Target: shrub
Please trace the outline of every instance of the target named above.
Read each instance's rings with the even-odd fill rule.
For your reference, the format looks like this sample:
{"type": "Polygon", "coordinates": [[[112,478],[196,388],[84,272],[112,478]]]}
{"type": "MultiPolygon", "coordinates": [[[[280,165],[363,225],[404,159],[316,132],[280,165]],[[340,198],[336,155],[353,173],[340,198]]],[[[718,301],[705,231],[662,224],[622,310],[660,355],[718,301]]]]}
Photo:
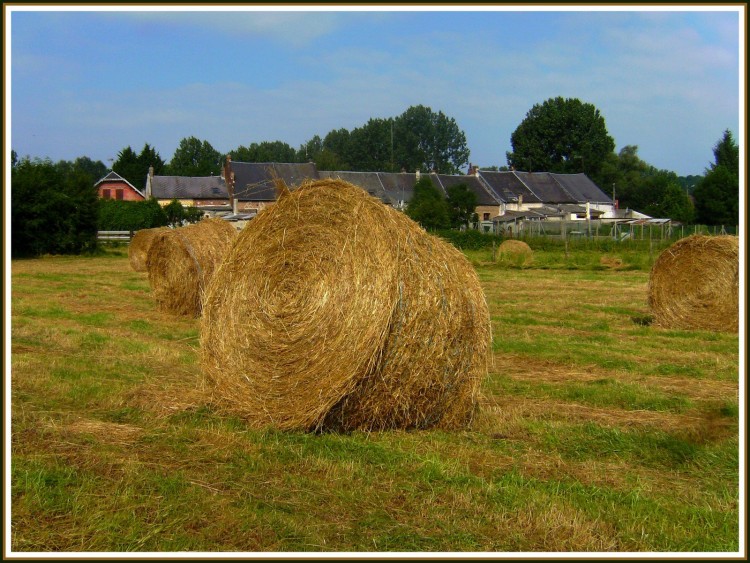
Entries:
{"type": "Polygon", "coordinates": [[[168,225],[168,219],[164,210],[155,199],[151,199],[143,201],[100,200],[99,209],[98,226],[99,230],[122,230],[133,231],[164,226],[168,225]]]}
{"type": "Polygon", "coordinates": [[[77,254],[94,251],[97,247],[96,233],[97,227],[97,194],[89,175],[74,169],[68,170],[54,164],[49,160],[34,160],[24,159],[12,167],[11,184],[11,253],[13,257],[28,257],[46,254],[77,254]]]}

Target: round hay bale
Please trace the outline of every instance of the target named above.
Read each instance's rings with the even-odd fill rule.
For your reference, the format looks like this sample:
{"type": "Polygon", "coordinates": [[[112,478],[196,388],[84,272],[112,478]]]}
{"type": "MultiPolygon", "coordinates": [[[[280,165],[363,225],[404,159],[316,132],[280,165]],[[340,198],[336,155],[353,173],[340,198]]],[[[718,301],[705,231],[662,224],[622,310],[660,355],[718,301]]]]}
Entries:
{"type": "Polygon", "coordinates": [[[618,257],[604,255],[600,257],[600,264],[611,269],[620,269],[623,265],[623,260],[618,257]]]}
{"type": "Polygon", "coordinates": [[[496,255],[502,259],[507,259],[524,265],[531,262],[533,254],[532,250],[526,242],[514,239],[505,239],[499,246],[496,255]]]}
{"type": "Polygon", "coordinates": [[[230,223],[222,219],[203,219],[197,223],[175,229],[168,229],[157,234],[147,254],[147,269],[151,291],[160,310],[181,315],[198,316],[201,310],[202,294],[216,268],[237,236],[237,231],[230,223]]]}
{"type": "Polygon", "coordinates": [[[489,313],[477,275],[461,252],[428,233],[405,215],[385,205],[356,186],[340,179],[307,182],[263,211],[244,229],[207,288],[201,324],[201,360],[205,381],[217,405],[244,418],[254,427],[272,426],[283,429],[375,430],[438,427],[447,429],[465,427],[471,422],[476,407],[480,383],[487,371],[491,337],[489,313]]]}
{"type": "Polygon", "coordinates": [[[739,244],[737,236],[716,236],[694,235],[679,240],[661,253],[651,268],[648,289],[648,300],[656,325],[666,328],[737,332],[739,316],[739,244]]]}
{"type": "Polygon", "coordinates": [[[133,270],[144,273],[147,269],[146,261],[149,248],[157,235],[167,229],[167,227],[160,227],[158,228],[142,229],[134,233],[132,238],[128,247],[128,255],[130,264],[133,270]]]}

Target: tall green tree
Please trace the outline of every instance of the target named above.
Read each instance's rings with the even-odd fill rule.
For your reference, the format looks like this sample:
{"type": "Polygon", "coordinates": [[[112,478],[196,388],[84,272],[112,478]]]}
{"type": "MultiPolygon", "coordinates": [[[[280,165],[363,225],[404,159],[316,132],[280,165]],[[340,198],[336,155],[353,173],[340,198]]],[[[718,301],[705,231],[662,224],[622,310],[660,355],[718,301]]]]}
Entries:
{"type": "Polygon", "coordinates": [[[424,229],[431,230],[448,228],[450,225],[450,214],[448,205],[441,192],[432,182],[429,177],[423,176],[415,183],[413,196],[406,208],[405,213],[415,221],[421,224],[424,229]]]}
{"type": "Polygon", "coordinates": [[[351,131],[349,155],[350,163],[354,171],[393,171],[395,165],[392,162],[392,119],[370,118],[366,124],[351,131]]]}
{"type": "Polygon", "coordinates": [[[739,149],[732,133],[727,129],[720,140],[713,146],[714,161],[706,171],[705,175],[695,188],[693,195],[695,199],[696,222],[706,225],[739,225],[740,194],[739,167],[740,158],[739,149]]]}
{"type": "Polygon", "coordinates": [[[242,162],[265,162],[288,163],[296,162],[297,154],[294,148],[287,144],[281,141],[264,141],[260,143],[252,143],[247,146],[241,146],[230,152],[233,161],[242,162]]]}
{"type": "Polygon", "coordinates": [[[125,179],[138,189],[143,189],[149,172],[149,168],[153,166],[155,175],[159,175],[163,173],[165,168],[165,163],[161,158],[158,152],[146,142],[140,153],[136,154],[134,150],[129,146],[121,150],[111,169],[125,179]]]}
{"type": "Polygon", "coordinates": [[[316,166],[321,170],[351,170],[350,158],[351,148],[351,134],[345,127],[339,129],[330,131],[323,140],[323,148],[320,154],[315,159],[316,166]]]}
{"type": "Polygon", "coordinates": [[[464,132],[459,128],[455,120],[447,116],[441,111],[435,112],[429,107],[419,105],[410,107],[393,121],[393,144],[395,164],[398,169],[430,171],[446,174],[456,174],[468,163],[469,153],[464,132]]]}
{"type": "Polygon", "coordinates": [[[142,166],[138,159],[138,155],[129,145],[118,152],[117,158],[112,165],[112,170],[128,181],[137,189],[146,177],[147,169],[142,171],[142,166]]]}
{"type": "Polygon", "coordinates": [[[323,149],[323,141],[319,135],[314,135],[311,139],[301,146],[297,152],[297,159],[296,161],[301,163],[314,162],[318,155],[323,149]]]}
{"type": "Polygon", "coordinates": [[[621,208],[630,208],[654,217],[667,218],[682,222],[692,222],[694,215],[694,209],[686,190],[680,184],[679,179],[674,172],[658,169],[644,161],[638,155],[638,147],[634,145],[627,145],[617,154],[612,153],[602,165],[601,174],[604,180],[601,186],[606,191],[613,190],[621,208]]]}
{"type": "Polygon", "coordinates": [[[575,98],[556,97],[534,105],[511,136],[512,152],[507,152],[506,157],[509,165],[519,170],[534,172],[543,171],[561,173],[585,173],[598,185],[601,181],[600,172],[604,162],[614,149],[615,145],[613,138],[608,134],[604,117],[595,106],[575,98]]]}
{"type": "Polygon", "coordinates": [[[695,188],[694,194],[696,213],[696,221],[701,224],[714,225],[739,225],[739,148],[730,130],[725,130],[722,137],[713,148],[715,162],[711,164],[704,177],[695,188]]]}
{"type": "Polygon", "coordinates": [[[102,161],[94,161],[90,158],[86,156],[76,158],[77,159],[71,164],[73,169],[88,175],[93,183],[104,177],[107,173],[107,167],[102,161]]]}
{"type": "Polygon", "coordinates": [[[477,197],[475,193],[470,190],[466,184],[460,183],[448,188],[446,201],[449,209],[449,215],[452,228],[457,228],[469,225],[474,219],[476,214],[475,212],[477,205],[477,197]]]}
{"type": "Polygon", "coordinates": [[[207,141],[202,141],[193,136],[182,139],[167,167],[168,174],[176,176],[198,177],[202,176],[219,175],[223,164],[223,155],[218,151],[207,141]]]}
{"type": "Polygon", "coordinates": [[[88,174],[68,166],[57,165],[48,160],[31,160],[26,157],[13,166],[11,174],[11,253],[13,257],[36,256],[44,254],[77,254],[94,250],[97,244],[96,238],[98,201],[97,192],[88,174]]]}

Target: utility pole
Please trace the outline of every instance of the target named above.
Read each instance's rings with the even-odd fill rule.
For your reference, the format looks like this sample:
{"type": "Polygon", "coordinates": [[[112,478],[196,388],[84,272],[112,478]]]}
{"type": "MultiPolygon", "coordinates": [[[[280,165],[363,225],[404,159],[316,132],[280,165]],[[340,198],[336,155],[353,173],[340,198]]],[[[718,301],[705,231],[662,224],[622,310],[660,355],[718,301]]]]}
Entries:
{"type": "Polygon", "coordinates": [[[390,144],[391,142],[390,150],[391,148],[390,155],[391,159],[390,157],[391,172],[395,171],[394,170],[393,148],[393,120],[391,120],[390,125],[390,144]]]}

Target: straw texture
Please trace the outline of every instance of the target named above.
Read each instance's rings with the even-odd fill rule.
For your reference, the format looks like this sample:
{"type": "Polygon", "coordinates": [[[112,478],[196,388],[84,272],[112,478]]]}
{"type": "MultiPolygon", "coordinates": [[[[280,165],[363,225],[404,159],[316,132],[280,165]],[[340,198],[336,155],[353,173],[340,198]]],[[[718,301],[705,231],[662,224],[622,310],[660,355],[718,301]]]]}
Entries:
{"type": "Polygon", "coordinates": [[[350,183],[338,180],[310,181],[280,198],[275,205],[261,212],[244,230],[207,288],[201,327],[201,360],[206,383],[218,405],[247,419],[251,425],[293,429],[377,430],[390,428],[463,427],[469,424],[476,408],[479,385],[486,372],[491,336],[488,310],[475,271],[459,251],[421,229],[417,224],[350,183]]]}
{"type": "Polygon", "coordinates": [[[661,253],[651,268],[648,291],[648,300],[656,325],[666,328],[737,332],[739,321],[739,242],[736,236],[716,236],[695,235],[679,240],[661,253]]]}
{"type": "Polygon", "coordinates": [[[128,247],[128,251],[129,261],[132,269],[139,272],[143,272],[147,271],[147,265],[146,263],[148,251],[156,236],[167,229],[165,226],[157,228],[143,229],[136,232],[133,236],[128,247]]]}
{"type": "Polygon", "coordinates": [[[500,259],[509,259],[523,264],[527,264],[531,262],[533,255],[533,251],[526,242],[514,239],[506,239],[499,245],[497,254],[500,259]]]}
{"type": "Polygon", "coordinates": [[[217,266],[224,257],[237,236],[237,230],[229,223],[221,219],[203,219],[197,223],[175,229],[168,229],[156,235],[147,255],[147,270],[152,294],[160,310],[180,315],[199,316],[202,308],[202,294],[217,266]]]}

